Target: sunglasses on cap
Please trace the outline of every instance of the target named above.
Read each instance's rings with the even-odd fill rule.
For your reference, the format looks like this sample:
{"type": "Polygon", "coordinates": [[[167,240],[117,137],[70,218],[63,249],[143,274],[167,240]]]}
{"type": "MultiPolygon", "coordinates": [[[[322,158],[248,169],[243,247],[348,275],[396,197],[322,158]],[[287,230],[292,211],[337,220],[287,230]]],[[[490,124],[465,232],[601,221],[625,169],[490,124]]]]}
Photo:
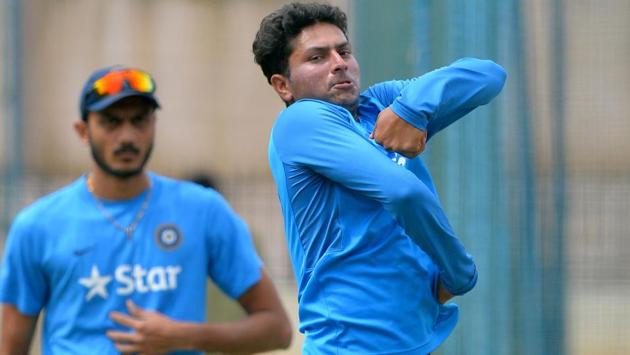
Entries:
{"type": "Polygon", "coordinates": [[[122,69],[109,72],[94,82],[92,90],[100,96],[114,95],[120,93],[125,87],[125,83],[132,89],[140,93],[153,93],[155,89],[155,85],[153,80],[149,74],[137,69],[122,69]]]}

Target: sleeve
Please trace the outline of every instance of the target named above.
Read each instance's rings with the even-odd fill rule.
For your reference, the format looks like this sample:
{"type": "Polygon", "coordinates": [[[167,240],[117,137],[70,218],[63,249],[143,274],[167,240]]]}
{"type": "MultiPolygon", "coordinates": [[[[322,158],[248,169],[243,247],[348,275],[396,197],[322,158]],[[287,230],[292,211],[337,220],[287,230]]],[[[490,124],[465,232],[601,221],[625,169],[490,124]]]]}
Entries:
{"type": "Polygon", "coordinates": [[[421,130],[427,130],[429,138],[458,119],[464,116],[477,107],[489,103],[503,88],[507,75],[503,68],[490,60],[483,60],[472,58],[463,58],[445,67],[440,68],[418,77],[407,80],[397,81],[390,81],[374,85],[367,90],[365,94],[378,100],[384,106],[390,106],[393,111],[410,124],[421,130]]]}
{"type": "Polygon", "coordinates": [[[249,229],[245,223],[232,209],[224,198],[212,190],[214,208],[212,208],[207,224],[208,231],[207,235],[211,238],[208,242],[209,255],[208,274],[219,287],[228,295],[234,299],[238,298],[251,287],[260,281],[262,263],[256,252],[249,229]]]}
{"type": "Polygon", "coordinates": [[[41,252],[42,246],[37,244],[37,231],[21,213],[14,221],[9,232],[0,274],[0,302],[14,305],[22,314],[33,316],[37,315],[44,306],[48,297],[48,285],[38,252],[41,252]]]}
{"type": "Polygon", "coordinates": [[[410,171],[396,164],[379,151],[376,146],[353,129],[353,118],[347,110],[337,106],[314,100],[296,102],[285,110],[278,120],[272,132],[272,140],[279,157],[285,164],[299,164],[307,167],[329,179],[380,203],[390,212],[416,244],[420,246],[439,266],[444,284],[452,294],[462,294],[471,289],[476,282],[477,274],[474,262],[452,230],[436,197],[429,188],[410,171]]]}

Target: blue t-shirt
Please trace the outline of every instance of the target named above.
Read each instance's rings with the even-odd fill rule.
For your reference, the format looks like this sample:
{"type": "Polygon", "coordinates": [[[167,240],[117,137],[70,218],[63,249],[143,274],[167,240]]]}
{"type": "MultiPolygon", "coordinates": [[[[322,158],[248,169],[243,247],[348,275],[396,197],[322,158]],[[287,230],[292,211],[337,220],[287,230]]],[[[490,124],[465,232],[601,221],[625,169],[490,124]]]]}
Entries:
{"type": "Polygon", "coordinates": [[[35,315],[45,309],[42,339],[42,354],[118,354],[113,343],[105,334],[110,329],[128,330],[112,321],[107,315],[113,310],[128,313],[124,301],[131,299],[142,308],[161,312],[177,320],[203,323],[206,319],[206,284],[208,275],[229,297],[237,298],[260,280],[261,262],[256,253],[247,227],[218,193],[193,183],[178,181],[149,173],[152,187],[135,198],[125,201],[105,201],[104,206],[122,226],[130,225],[150,192],[148,208],[131,238],[115,227],[97,206],[93,197],[87,189],[85,177],[41,199],[25,209],[17,216],[10,229],[0,276],[0,302],[14,305],[22,314],[35,315]]]}
{"type": "Polygon", "coordinates": [[[464,294],[476,284],[477,274],[474,262],[452,230],[439,202],[429,173],[421,158],[408,159],[396,153],[388,152],[369,138],[379,112],[388,107],[415,127],[428,131],[429,137],[478,106],[488,103],[502,88],[505,78],[503,68],[489,61],[464,59],[420,77],[404,81],[383,82],[361,93],[357,120],[343,107],[317,100],[305,99],[297,101],[281,113],[272,130],[269,147],[269,159],[281,202],[289,248],[298,286],[300,329],[306,336],[303,351],[307,354],[425,354],[436,348],[451,332],[457,321],[457,305],[439,305],[436,294],[437,283],[440,278],[451,294],[464,294]]]}

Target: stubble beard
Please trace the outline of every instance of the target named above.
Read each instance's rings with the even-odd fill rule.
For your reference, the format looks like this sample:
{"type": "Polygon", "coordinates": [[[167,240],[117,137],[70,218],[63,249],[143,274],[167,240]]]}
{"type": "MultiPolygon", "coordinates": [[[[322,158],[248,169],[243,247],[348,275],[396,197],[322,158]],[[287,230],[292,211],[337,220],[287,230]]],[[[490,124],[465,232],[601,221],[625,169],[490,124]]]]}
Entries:
{"type": "Polygon", "coordinates": [[[327,101],[343,107],[349,111],[352,115],[356,117],[357,112],[359,104],[359,95],[357,95],[352,98],[342,97],[333,97],[327,101]]]}
{"type": "Polygon", "coordinates": [[[98,167],[106,173],[106,174],[119,179],[124,180],[134,177],[144,172],[144,168],[149,159],[152,152],[153,146],[153,142],[151,142],[140,164],[137,168],[133,169],[116,169],[112,167],[106,162],[102,152],[99,148],[90,141],[90,147],[92,156],[94,160],[98,167]]]}
{"type": "Polygon", "coordinates": [[[358,96],[357,98],[353,100],[350,102],[341,103],[338,105],[340,105],[348,110],[352,115],[355,118],[358,113],[358,102],[359,104],[358,96]]]}

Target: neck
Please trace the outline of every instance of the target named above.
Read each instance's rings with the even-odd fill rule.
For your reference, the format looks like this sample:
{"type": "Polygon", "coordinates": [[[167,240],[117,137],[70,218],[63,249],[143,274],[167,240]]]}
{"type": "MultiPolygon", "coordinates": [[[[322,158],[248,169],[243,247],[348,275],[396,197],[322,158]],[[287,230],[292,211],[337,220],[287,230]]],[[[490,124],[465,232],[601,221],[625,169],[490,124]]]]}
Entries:
{"type": "Polygon", "coordinates": [[[351,105],[348,105],[344,106],[351,114],[356,121],[359,121],[358,112],[358,100],[357,102],[351,105]]]}
{"type": "Polygon", "coordinates": [[[93,169],[88,175],[87,180],[88,188],[92,194],[100,198],[111,200],[119,200],[130,199],[140,194],[151,185],[148,175],[144,173],[139,174],[135,176],[124,179],[109,175],[97,169],[93,169]]]}

